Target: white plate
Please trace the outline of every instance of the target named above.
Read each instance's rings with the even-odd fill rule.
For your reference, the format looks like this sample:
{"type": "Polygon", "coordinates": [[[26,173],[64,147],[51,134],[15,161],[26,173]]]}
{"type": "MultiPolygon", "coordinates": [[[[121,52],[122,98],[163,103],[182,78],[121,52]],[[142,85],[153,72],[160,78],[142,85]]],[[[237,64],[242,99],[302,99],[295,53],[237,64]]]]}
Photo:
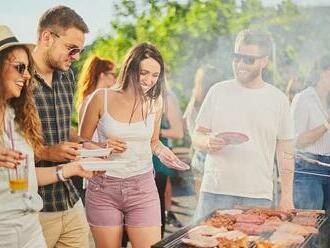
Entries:
{"type": "Polygon", "coordinates": [[[115,161],[107,160],[105,161],[81,161],[81,165],[85,170],[92,171],[105,171],[113,169],[117,169],[124,166],[126,164],[130,162],[128,161],[115,161]]]}
{"type": "Polygon", "coordinates": [[[79,150],[80,154],[80,157],[84,158],[93,157],[102,157],[110,155],[112,150],[111,148],[101,148],[99,149],[81,149],[79,150]]]}

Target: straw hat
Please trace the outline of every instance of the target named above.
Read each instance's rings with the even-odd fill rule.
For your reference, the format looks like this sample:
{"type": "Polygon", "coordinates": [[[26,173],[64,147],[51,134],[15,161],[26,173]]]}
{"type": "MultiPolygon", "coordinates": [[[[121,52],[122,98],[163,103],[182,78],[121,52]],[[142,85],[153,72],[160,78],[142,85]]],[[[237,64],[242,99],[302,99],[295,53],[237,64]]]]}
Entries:
{"type": "Polygon", "coordinates": [[[0,25],[0,52],[9,47],[21,45],[24,45],[30,48],[34,46],[32,43],[28,43],[20,42],[18,40],[14,35],[10,29],[10,28],[4,25],[0,25]]]}

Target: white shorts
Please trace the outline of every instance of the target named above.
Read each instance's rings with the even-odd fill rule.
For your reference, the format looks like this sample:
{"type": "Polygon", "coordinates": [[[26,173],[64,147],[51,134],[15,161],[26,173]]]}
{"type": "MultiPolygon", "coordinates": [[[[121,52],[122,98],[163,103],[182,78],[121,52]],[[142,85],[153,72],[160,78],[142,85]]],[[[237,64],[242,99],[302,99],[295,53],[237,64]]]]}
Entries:
{"type": "Polygon", "coordinates": [[[38,216],[38,213],[28,213],[18,218],[14,218],[10,220],[0,221],[0,248],[47,248],[46,243],[42,231],[38,216]]]}

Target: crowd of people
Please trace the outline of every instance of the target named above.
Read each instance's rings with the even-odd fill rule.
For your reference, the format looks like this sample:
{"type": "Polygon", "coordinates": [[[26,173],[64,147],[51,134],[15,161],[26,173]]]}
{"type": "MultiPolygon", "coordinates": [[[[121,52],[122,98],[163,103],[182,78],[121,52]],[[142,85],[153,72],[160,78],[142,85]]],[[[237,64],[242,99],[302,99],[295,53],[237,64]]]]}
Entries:
{"type": "MultiPolygon", "coordinates": [[[[326,55],[317,60],[306,82],[307,88],[294,96],[291,105],[286,95],[263,78],[262,73],[272,59],[272,37],[263,31],[247,29],[240,32],[236,39],[232,63],[234,79],[225,80],[223,71],[211,65],[202,65],[196,72],[193,93],[183,117],[176,97],[166,84],[165,62],[157,47],[147,42],[137,44],[128,51],[117,76],[115,62],[92,54],[85,62],[77,84],[71,68],[72,63],[79,60],[88,28],[82,17],[69,7],[57,6],[46,11],[39,19],[36,45],[19,42],[8,26],[0,25],[0,247],[89,247],[88,235],[91,230],[96,247],[121,247],[124,232],[134,248],[150,247],[164,236],[166,217],[170,211],[170,178],[176,170],[186,170],[190,168],[172,152],[170,139],[181,139],[186,131],[192,137],[192,168],[198,202],[194,218],[198,220],[216,209],[229,209],[237,205],[274,207],[274,187],[278,179],[273,166],[276,162],[279,174],[280,189],[278,209],[324,209],[329,215],[329,183],[330,169],[324,165],[330,163],[330,119],[329,115],[330,97],[330,56],[326,55]],[[82,165],[83,160],[79,155],[81,147],[104,147],[112,148],[111,161],[121,163],[121,167],[114,167],[108,171],[87,171],[82,165]],[[25,162],[28,167],[28,190],[13,192],[10,188],[8,171],[20,167],[25,162]],[[220,133],[243,134],[245,140],[233,146],[228,138],[220,133]],[[77,132],[71,125],[75,94],[79,123],[77,132]],[[86,178],[89,182],[84,190],[86,178]]],[[[315,247],[327,247],[328,227],[319,240],[314,242],[315,247]]]]}

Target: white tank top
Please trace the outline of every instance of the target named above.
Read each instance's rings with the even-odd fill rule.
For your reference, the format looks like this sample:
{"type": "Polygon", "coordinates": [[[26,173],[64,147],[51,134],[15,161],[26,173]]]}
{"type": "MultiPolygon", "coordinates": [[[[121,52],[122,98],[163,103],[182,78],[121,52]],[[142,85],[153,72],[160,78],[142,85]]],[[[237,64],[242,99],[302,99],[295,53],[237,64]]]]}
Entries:
{"type": "Polygon", "coordinates": [[[125,178],[146,173],[153,170],[151,142],[152,134],[153,136],[155,114],[153,113],[147,115],[146,121],[127,123],[118,121],[110,115],[107,109],[107,97],[109,89],[104,89],[104,112],[97,125],[97,129],[99,141],[102,142],[106,140],[111,136],[119,137],[120,138],[127,142],[127,149],[124,153],[112,155],[112,160],[128,161],[127,163],[123,163],[122,167],[114,166],[114,168],[106,172],[106,175],[121,178],[125,178]]]}

